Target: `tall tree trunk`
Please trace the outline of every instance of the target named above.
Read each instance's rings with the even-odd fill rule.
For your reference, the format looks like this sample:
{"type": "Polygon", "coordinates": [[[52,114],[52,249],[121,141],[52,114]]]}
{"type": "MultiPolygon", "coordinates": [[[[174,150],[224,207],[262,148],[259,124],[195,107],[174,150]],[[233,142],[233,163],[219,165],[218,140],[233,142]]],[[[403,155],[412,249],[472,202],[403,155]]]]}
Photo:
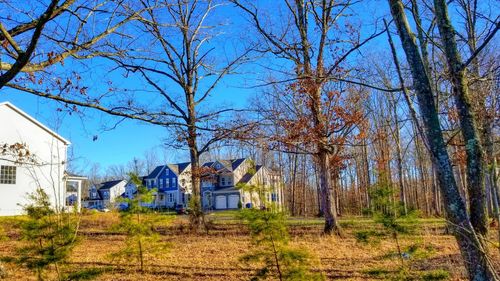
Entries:
{"type": "Polygon", "coordinates": [[[192,228],[197,228],[204,224],[204,215],[202,205],[200,171],[200,163],[198,146],[197,141],[196,118],[196,113],[194,104],[194,94],[189,92],[186,96],[188,108],[188,137],[187,141],[190,155],[191,169],[191,173],[192,195],[190,205],[191,210],[190,214],[191,224],[192,228]]]}
{"type": "Polygon", "coordinates": [[[407,215],[407,201],[404,183],[403,172],[403,160],[401,148],[400,134],[399,125],[399,120],[397,112],[396,101],[392,95],[390,99],[390,103],[392,110],[393,116],[395,124],[395,128],[393,132],[393,136],[395,141],[396,147],[397,173],[398,171],[398,182],[400,191],[399,193],[400,199],[403,209],[404,214],[407,215]]]}
{"type": "Polygon", "coordinates": [[[366,177],[365,183],[366,200],[367,208],[371,208],[370,192],[371,180],[370,173],[370,169],[368,153],[366,138],[363,141],[362,152],[363,150],[362,157],[364,165],[363,167],[364,169],[364,173],[366,177]]]}
{"type": "MultiPolygon", "coordinates": [[[[390,7],[392,16],[396,24],[398,32],[413,78],[413,85],[416,93],[428,143],[432,159],[436,166],[438,181],[444,197],[447,219],[460,248],[470,279],[478,281],[499,279],[483,245],[473,227],[470,221],[464,202],[459,194],[440,124],[429,79],[427,75],[416,43],[409,26],[401,0],[389,0],[390,7]]],[[[397,58],[394,52],[394,58],[397,64],[397,58]]]]}
{"type": "Polygon", "coordinates": [[[436,20],[448,65],[448,69],[453,87],[453,91],[458,112],[462,134],[464,139],[467,158],[467,185],[469,197],[471,222],[475,230],[482,235],[486,235],[488,230],[486,206],[486,198],[484,176],[484,162],[482,145],[476,122],[476,118],[471,104],[465,72],[458,49],[455,38],[455,31],[449,19],[447,5],[445,0],[434,0],[436,20]]]}
{"type": "Polygon", "coordinates": [[[337,222],[336,214],[337,212],[334,200],[333,199],[330,180],[328,152],[324,149],[320,149],[316,156],[319,173],[320,184],[321,198],[321,202],[322,212],[325,220],[324,231],[325,234],[330,234],[334,233],[340,235],[340,229],[337,222]]]}

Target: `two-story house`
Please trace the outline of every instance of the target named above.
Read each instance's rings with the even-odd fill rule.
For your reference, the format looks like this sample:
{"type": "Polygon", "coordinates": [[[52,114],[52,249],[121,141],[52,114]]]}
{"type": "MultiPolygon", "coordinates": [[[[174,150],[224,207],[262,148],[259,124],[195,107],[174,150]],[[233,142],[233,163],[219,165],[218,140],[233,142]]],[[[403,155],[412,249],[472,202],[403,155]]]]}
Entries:
{"type": "Polygon", "coordinates": [[[244,208],[261,207],[272,202],[280,207],[282,203],[282,192],[281,183],[277,174],[270,169],[254,163],[250,158],[242,158],[230,160],[221,160],[205,163],[203,166],[209,170],[203,177],[201,183],[204,209],[213,209],[218,210],[244,208]]]}
{"type": "MultiPolygon", "coordinates": [[[[258,207],[264,206],[266,202],[272,202],[281,206],[282,200],[282,191],[279,177],[270,169],[256,164],[250,158],[242,158],[229,160],[220,160],[203,164],[204,173],[201,180],[202,207],[206,210],[217,210],[258,207]],[[254,188],[244,188],[250,185],[254,188]]],[[[144,185],[150,189],[156,188],[155,201],[148,207],[159,208],[173,208],[177,205],[187,206],[192,193],[191,174],[191,163],[179,163],[177,164],[168,164],[156,167],[149,175],[143,178],[144,185]]]]}
{"type": "Polygon", "coordinates": [[[67,164],[67,150],[70,142],[20,109],[9,102],[0,102],[0,216],[20,215],[24,213],[23,206],[30,203],[27,194],[32,193],[39,187],[46,192],[53,207],[59,210],[68,210],[76,207],[79,211],[80,205],[78,197],[81,192],[81,183],[84,178],[68,174],[66,170],[67,164]]]}
{"type": "Polygon", "coordinates": [[[122,180],[115,180],[101,183],[97,186],[90,186],[88,194],[88,198],[85,199],[83,204],[85,208],[96,209],[100,209],[117,207],[117,199],[121,197],[125,192],[125,187],[128,181],[122,180]]]}
{"type": "Polygon", "coordinates": [[[156,167],[148,176],[144,177],[144,185],[150,189],[155,188],[157,191],[154,202],[152,207],[161,208],[173,208],[177,205],[187,206],[192,193],[191,176],[191,166],[189,162],[184,163],[168,164],[156,167]]]}

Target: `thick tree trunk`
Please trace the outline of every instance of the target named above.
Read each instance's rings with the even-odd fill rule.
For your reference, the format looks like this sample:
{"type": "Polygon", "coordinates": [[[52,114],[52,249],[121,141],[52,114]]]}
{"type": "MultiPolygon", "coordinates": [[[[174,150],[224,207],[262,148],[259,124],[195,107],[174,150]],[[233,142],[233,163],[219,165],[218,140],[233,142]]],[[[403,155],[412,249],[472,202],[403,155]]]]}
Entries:
{"type": "Polygon", "coordinates": [[[199,153],[197,141],[196,119],[196,115],[194,99],[194,94],[190,92],[187,92],[186,97],[188,108],[188,133],[187,142],[190,155],[191,169],[191,173],[192,195],[190,205],[191,210],[190,214],[191,224],[192,228],[197,228],[204,224],[204,215],[202,207],[200,165],[199,153]]]}
{"type": "Polygon", "coordinates": [[[433,92],[415,41],[410,29],[401,0],[389,0],[390,9],[398,30],[406,56],[413,78],[413,84],[417,97],[421,114],[424,122],[425,132],[432,159],[436,166],[438,181],[443,194],[447,216],[447,219],[460,248],[466,267],[468,271],[470,280],[499,280],[498,276],[481,242],[470,221],[464,202],[459,194],[440,124],[438,115],[433,97],[433,92]]]}
{"type": "Polygon", "coordinates": [[[465,76],[465,69],[462,65],[455,38],[455,31],[449,19],[446,0],[434,0],[436,20],[448,65],[451,80],[462,133],[464,139],[467,158],[467,185],[469,197],[471,222],[475,230],[482,235],[486,235],[488,230],[486,206],[486,198],[484,176],[484,162],[482,146],[476,122],[476,118],[471,104],[468,89],[467,80],[465,76]]]}
{"type": "Polygon", "coordinates": [[[316,157],[319,173],[322,212],[325,220],[324,231],[325,234],[334,234],[340,235],[340,229],[337,221],[336,214],[337,212],[334,199],[333,200],[331,185],[330,181],[328,152],[321,148],[316,157]]]}

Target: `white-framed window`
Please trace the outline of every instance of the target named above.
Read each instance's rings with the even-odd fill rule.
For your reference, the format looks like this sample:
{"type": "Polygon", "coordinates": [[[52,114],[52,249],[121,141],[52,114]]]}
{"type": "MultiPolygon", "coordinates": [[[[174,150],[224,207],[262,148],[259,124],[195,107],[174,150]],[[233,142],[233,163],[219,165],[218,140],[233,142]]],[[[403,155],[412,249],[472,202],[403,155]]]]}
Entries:
{"type": "Polygon", "coordinates": [[[16,184],[16,166],[9,166],[4,165],[0,166],[0,184],[16,184]]]}
{"type": "Polygon", "coordinates": [[[168,202],[173,202],[174,200],[174,194],[172,193],[168,193],[168,202]]]}
{"type": "Polygon", "coordinates": [[[166,186],[164,187],[169,188],[170,186],[170,180],[168,177],[166,180],[166,186]]]}
{"type": "Polygon", "coordinates": [[[159,188],[162,189],[163,187],[163,180],[160,179],[159,182],[159,188]]]}
{"type": "Polygon", "coordinates": [[[172,179],[172,187],[176,187],[177,186],[177,182],[176,178],[172,178],[171,181],[172,179]]]}
{"type": "Polygon", "coordinates": [[[164,201],[164,195],[162,194],[161,193],[159,197],[160,201],[164,201]]]}

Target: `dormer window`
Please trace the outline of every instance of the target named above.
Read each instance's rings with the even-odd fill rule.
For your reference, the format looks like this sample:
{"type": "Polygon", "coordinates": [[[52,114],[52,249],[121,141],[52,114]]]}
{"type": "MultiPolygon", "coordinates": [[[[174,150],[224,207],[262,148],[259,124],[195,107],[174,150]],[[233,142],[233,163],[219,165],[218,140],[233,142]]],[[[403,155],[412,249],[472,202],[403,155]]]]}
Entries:
{"type": "Polygon", "coordinates": [[[221,185],[224,186],[226,185],[226,178],[225,177],[221,177],[221,185]]]}

